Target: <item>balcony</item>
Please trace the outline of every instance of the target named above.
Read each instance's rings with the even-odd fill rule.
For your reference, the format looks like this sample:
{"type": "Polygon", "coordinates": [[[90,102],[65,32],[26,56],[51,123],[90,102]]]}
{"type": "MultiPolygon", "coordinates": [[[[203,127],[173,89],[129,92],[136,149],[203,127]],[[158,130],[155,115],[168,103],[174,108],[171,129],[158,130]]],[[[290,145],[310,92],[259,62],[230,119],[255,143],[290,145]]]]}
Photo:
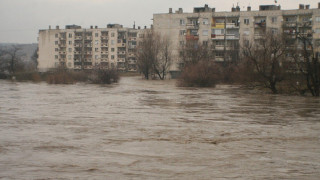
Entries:
{"type": "Polygon", "coordinates": [[[117,62],[125,62],[125,58],[119,58],[118,57],[117,62]]]}
{"type": "Polygon", "coordinates": [[[82,53],[79,51],[74,51],[75,56],[76,55],[80,55],[82,53]]]}
{"type": "Polygon", "coordinates": [[[217,62],[223,62],[224,60],[224,58],[219,56],[215,56],[214,60],[217,62]]]}
{"type": "Polygon", "coordinates": [[[197,35],[186,35],[186,40],[199,40],[199,36],[197,35]]]}
{"type": "Polygon", "coordinates": [[[75,40],[82,40],[82,36],[77,36],[76,35],[75,40]]]}
{"type": "Polygon", "coordinates": [[[213,29],[224,29],[225,27],[225,23],[214,23],[212,26],[213,29]]]}
{"type": "Polygon", "coordinates": [[[255,23],[255,28],[265,28],[266,26],[266,22],[264,21],[266,20],[255,23]]]}
{"type": "Polygon", "coordinates": [[[187,24],[186,25],[187,29],[198,29],[199,27],[199,25],[197,24],[189,23],[187,24]]]}
{"type": "Polygon", "coordinates": [[[211,35],[211,39],[221,40],[224,39],[224,34],[218,34],[220,35],[212,34],[211,35]]]}
{"type": "Polygon", "coordinates": [[[92,47],[92,44],[86,44],[83,46],[88,47],[92,47]]]}
{"type": "Polygon", "coordinates": [[[136,47],[136,45],[129,45],[128,48],[131,49],[135,49],[136,47]]]}
{"type": "Polygon", "coordinates": [[[308,27],[312,28],[312,21],[306,21],[304,22],[299,22],[298,25],[300,27],[308,27]]]}
{"type": "Polygon", "coordinates": [[[297,25],[297,23],[295,22],[290,22],[292,21],[288,22],[284,22],[283,25],[285,27],[296,27],[297,25]]]}
{"type": "Polygon", "coordinates": [[[120,47],[126,47],[126,44],[124,43],[118,43],[117,46],[120,47]]]}
{"type": "Polygon", "coordinates": [[[108,36],[101,36],[101,39],[104,40],[108,40],[108,36]]]}
{"type": "Polygon", "coordinates": [[[82,44],[74,44],[75,47],[82,47],[82,44]]]}
{"type": "Polygon", "coordinates": [[[85,39],[88,40],[92,40],[92,36],[86,36],[85,39]]]}
{"type": "Polygon", "coordinates": [[[227,34],[226,37],[227,40],[238,40],[239,38],[239,34],[227,34]]]}
{"type": "Polygon", "coordinates": [[[224,46],[222,45],[216,45],[216,47],[215,45],[213,49],[216,50],[224,50],[224,46]]]}
{"type": "Polygon", "coordinates": [[[106,43],[101,43],[101,47],[108,47],[108,44],[106,43]]]}
{"type": "Polygon", "coordinates": [[[234,23],[227,23],[226,26],[227,29],[237,29],[240,27],[238,26],[234,23]]]}
{"type": "Polygon", "coordinates": [[[108,55],[108,51],[103,51],[102,50],[101,55],[108,55]]]}
{"type": "Polygon", "coordinates": [[[136,41],[136,37],[129,37],[128,40],[131,41],[136,41]]]}
{"type": "Polygon", "coordinates": [[[254,39],[262,39],[266,36],[263,34],[258,33],[260,34],[254,34],[254,39]]]}

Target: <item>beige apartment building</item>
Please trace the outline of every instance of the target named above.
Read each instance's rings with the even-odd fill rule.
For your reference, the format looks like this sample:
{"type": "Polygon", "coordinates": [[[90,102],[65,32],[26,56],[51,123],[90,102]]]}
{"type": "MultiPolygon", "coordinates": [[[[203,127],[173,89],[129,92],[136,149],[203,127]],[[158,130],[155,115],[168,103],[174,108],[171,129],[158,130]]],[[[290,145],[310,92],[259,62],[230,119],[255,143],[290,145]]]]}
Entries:
{"type": "Polygon", "coordinates": [[[63,29],[59,29],[59,25],[54,29],[49,28],[49,29],[39,31],[38,69],[43,72],[61,66],[63,66],[69,69],[80,70],[98,68],[102,68],[106,69],[111,68],[115,68],[121,71],[137,71],[136,58],[136,48],[137,42],[146,29],[137,28],[125,28],[121,25],[117,24],[110,24],[105,28],[100,28],[91,26],[89,29],[81,28],[81,26],[73,25],[68,25],[63,29]]]}
{"type": "MultiPolygon", "coordinates": [[[[257,11],[252,11],[250,7],[243,11],[239,6],[232,8],[230,12],[216,12],[215,8],[211,8],[206,5],[203,7],[198,7],[194,8],[193,13],[184,13],[182,8],[174,12],[170,8],[168,13],[162,14],[154,14],[153,19],[153,23],[154,29],[164,35],[169,36],[173,44],[173,56],[176,61],[171,68],[171,72],[179,71],[179,53],[182,48],[188,41],[209,45],[212,49],[214,55],[213,60],[220,62],[227,61],[235,61],[239,60],[240,52],[240,47],[245,40],[250,41],[259,41],[263,36],[267,29],[274,33],[283,32],[289,35],[298,32],[305,33],[313,40],[316,50],[320,52],[320,2],[317,8],[312,8],[308,5],[304,5],[300,4],[296,10],[281,10],[280,5],[261,5],[257,11]]],[[[292,36],[292,44],[299,44],[294,36],[292,36]]]]}

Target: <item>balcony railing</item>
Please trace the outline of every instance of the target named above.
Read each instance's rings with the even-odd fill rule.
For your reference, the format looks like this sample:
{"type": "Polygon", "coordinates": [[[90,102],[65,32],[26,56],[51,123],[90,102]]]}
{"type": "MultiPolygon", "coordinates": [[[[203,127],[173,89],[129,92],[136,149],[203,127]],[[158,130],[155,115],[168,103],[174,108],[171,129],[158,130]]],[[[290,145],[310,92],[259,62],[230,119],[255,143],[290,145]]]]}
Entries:
{"type": "Polygon", "coordinates": [[[220,35],[215,34],[211,34],[211,38],[214,39],[224,39],[224,34],[218,34],[220,35]]]}
{"type": "Polygon", "coordinates": [[[225,23],[214,23],[212,26],[212,28],[217,29],[224,29],[225,25],[225,23]]]}
{"type": "Polygon", "coordinates": [[[295,22],[285,22],[282,24],[286,27],[296,27],[297,25],[297,23],[295,22]]]}
{"type": "Polygon", "coordinates": [[[226,37],[227,40],[238,40],[239,38],[239,34],[227,34],[226,37]]]}
{"type": "Polygon", "coordinates": [[[186,35],[186,40],[199,40],[199,36],[197,35],[186,35]]]}
{"type": "Polygon", "coordinates": [[[255,28],[265,28],[266,26],[266,22],[264,21],[260,22],[255,23],[255,28]]]}
{"type": "Polygon", "coordinates": [[[239,26],[238,26],[234,23],[227,23],[226,26],[227,29],[239,28],[239,26]]]}
{"type": "Polygon", "coordinates": [[[199,25],[197,24],[189,23],[187,24],[186,25],[187,29],[198,29],[199,27],[199,25]]]}
{"type": "Polygon", "coordinates": [[[257,39],[261,39],[266,35],[262,34],[254,34],[254,38],[257,39]]]}

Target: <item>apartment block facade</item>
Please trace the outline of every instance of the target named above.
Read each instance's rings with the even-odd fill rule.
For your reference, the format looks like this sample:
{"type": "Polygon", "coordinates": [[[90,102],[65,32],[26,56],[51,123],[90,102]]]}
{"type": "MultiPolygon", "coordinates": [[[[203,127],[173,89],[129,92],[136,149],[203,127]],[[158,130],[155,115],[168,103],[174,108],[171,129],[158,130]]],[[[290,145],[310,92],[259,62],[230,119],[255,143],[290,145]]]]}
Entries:
{"type": "Polygon", "coordinates": [[[49,28],[49,29],[39,31],[39,36],[38,67],[39,71],[47,71],[62,66],[69,69],[80,70],[84,70],[98,68],[108,69],[113,68],[122,71],[137,71],[136,46],[138,41],[146,29],[135,28],[125,28],[121,25],[117,24],[110,24],[105,28],[98,28],[97,26],[86,29],[76,25],[67,25],[65,29],[59,29],[59,25],[54,29],[49,28]]]}
{"type": "Polygon", "coordinates": [[[184,13],[182,7],[174,13],[170,7],[169,13],[161,14],[154,14],[153,18],[153,22],[154,29],[164,35],[169,36],[173,44],[173,56],[176,61],[171,68],[172,71],[179,71],[179,52],[186,43],[191,42],[210,46],[213,52],[213,60],[218,62],[229,61],[235,61],[239,60],[241,46],[246,41],[250,41],[259,42],[265,36],[265,32],[268,30],[274,33],[282,32],[288,35],[292,35],[292,45],[299,45],[299,43],[294,35],[297,32],[307,34],[312,40],[316,51],[320,52],[320,2],[318,7],[311,9],[309,5],[299,5],[299,8],[294,10],[281,10],[280,5],[261,5],[258,11],[252,11],[250,6],[245,11],[241,11],[239,6],[232,8],[230,12],[215,12],[215,9],[207,6],[194,8],[193,13],[184,13]]]}

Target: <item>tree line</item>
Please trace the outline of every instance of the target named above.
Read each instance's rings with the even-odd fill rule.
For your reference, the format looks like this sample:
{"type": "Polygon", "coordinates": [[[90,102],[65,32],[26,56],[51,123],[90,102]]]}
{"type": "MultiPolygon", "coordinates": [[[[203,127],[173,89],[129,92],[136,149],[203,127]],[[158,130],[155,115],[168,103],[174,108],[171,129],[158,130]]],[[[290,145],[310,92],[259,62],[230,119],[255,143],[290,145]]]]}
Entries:
{"type": "MultiPolygon", "coordinates": [[[[261,38],[256,40],[244,40],[238,50],[229,53],[239,53],[240,55],[237,61],[229,61],[225,59],[223,62],[213,61],[215,52],[212,48],[210,43],[202,44],[196,41],[189,41],[179,49],[179,61],[181,74],[177,84],[181,86],[196,86],[205,87],[214,86],[218,83],[235,83],[270,89],[273,94],[282,93],[295,93],[304,94],[308,92],[313,96],[320,96],[320,71],[319,54],[315,50],[315,45],[310,32],[306,33],[299,32],[287,33],[277,33],[267,30],[261,38]]],[[[172,51],[172,44],[168,38],[152,30],[146,32],[144,37],[137,47],[137,64],[140,71],[146,79],[152,78],[165,79],[171,64],[173,64],[172,51]]]]}

